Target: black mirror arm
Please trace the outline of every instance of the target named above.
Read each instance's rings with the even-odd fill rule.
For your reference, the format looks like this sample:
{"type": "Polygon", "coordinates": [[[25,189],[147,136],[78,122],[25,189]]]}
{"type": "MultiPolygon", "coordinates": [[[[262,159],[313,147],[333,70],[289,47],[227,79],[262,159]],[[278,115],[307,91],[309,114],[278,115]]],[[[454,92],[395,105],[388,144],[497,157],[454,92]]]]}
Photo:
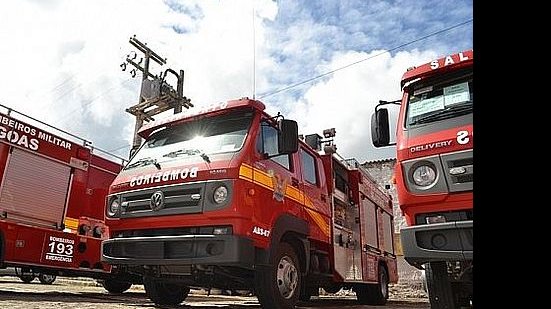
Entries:
{"type": "Polygon", "coordinates": [[[377,112],[378,108],[381,106],[390,104],[401,105],[401,99],[397,99],[399,100],[389,101],[379,100],[379,102],[375,107],[375,112],[377,112]]]}

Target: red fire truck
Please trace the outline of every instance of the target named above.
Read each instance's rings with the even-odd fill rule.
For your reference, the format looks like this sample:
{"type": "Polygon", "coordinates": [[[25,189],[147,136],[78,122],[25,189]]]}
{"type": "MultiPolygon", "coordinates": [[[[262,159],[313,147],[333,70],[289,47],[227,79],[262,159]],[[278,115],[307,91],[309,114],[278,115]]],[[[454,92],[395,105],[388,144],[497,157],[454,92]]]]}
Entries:
{"type": "Polygon", "coordinates": [[[132,285],[111,275],[111,266],[101,261],[101,240],[108,238],[108,229],[104,222],[104,214],[103,207],[109,186],[123,166],[123,161],[98,149],[91,147],[89,142],[4,106],[0,106],[0,267],[15,267],[18,275],[23,281],[31,282],[38,273],[51,275],[80,276],[102,279],[107,290],[114,292],[122,292],[132,285]]]}
{"type": "Polygon", "coordinates": [[[454,308],[469,304],[472,300],[473,238],[473,113],[473,51],[469,50],[448,56],[408,70],[402,78],[403,97],[401,101],[380,102],[372,119],[373,144],[378,147],[390,144],[388,110],[378,107],[383,104],[396,103],[401,105],[397,126],[397,161],[395,175],[400,206],[406,218],[408,226],[400,231],[405,260],[420,268],[424,265],[429,295],[432,308],[454,308]]]}
{"type": "MultiPolygon", "coordinates": [[[[306,136],[305,141],[299,141],[297,123],[279,116],[272,117],[264,111],[265,105],[259,101],[243,98],[176,115],[144,125],[138,133],[146,140],[111,185],[106,207],[106,222],[111,232],[111,239],[104,241],[102,247],[103,259],[122,272],[142,275],[148,297],[158,304],[178,304],[186,298],[190,287],[254,290],[264,308],[293,308],[299,299],[306,300],[318,293],[319,287],[335,292],[344,287],[354,289],[361,304],[384,304],[388,296],[388,283],[398,281],[393,242],[393,218],[391,201],[355,160],[344,160],[331,151],[332,147],[317,134],[306,136]],[[320,154],[322,144],[328,152],[320,154]]],[[[328,130],[323,136],[330,138],[335,130],[328,130]]]]}

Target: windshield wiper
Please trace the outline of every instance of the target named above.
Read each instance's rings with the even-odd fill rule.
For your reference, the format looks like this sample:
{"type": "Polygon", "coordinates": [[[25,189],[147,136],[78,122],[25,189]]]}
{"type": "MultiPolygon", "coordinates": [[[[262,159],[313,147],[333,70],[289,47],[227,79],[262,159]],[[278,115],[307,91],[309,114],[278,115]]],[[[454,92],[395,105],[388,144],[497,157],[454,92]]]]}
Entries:
{"type": "Polygon", "coordinates": [[[165,157],[169,157],[174,158],[180,155],[185,154],[192,156],[193,155],[200,155],[200,156],[205,162],[210,163],[210,159],[206,153],[198,149],[182,149],[174,151],[173,151],[162,156],[165,157]]]}
{"type": "Polygon", "coordinates": [[[203,152],[203,153],[200,154],[200,156],[205,162],[210,163],[211,163],[210,159],[207,154],[203,152]]]}
{"type": "Polygon", "coordinates": [[[202,152],[198,149],[182,149],[174,151],[173,151],[162,156],[164,157],[168,157],[173,158],[183,154],[192,155],[196,155],[201,153],[202,152]]]}
{"type": "Polygon", "coordinates": [[[158,169],[160,170],[161,168],[160,164],[158,163],[156,159],[152,159],[148,157],[149,158],[143,158],[126,166],[124,170],[129,169],[137,167],[146,166],[152,164],[158,169]]]}
{"type": "Polygon", "coordinates": [[[473,106],[470,100],[469,102],[457,105],[451,106],[439,111],[419,118],[409,124],[419,124],[424,123],[450,118],[456,116],[465,114],[473,110],[473,106]]]}

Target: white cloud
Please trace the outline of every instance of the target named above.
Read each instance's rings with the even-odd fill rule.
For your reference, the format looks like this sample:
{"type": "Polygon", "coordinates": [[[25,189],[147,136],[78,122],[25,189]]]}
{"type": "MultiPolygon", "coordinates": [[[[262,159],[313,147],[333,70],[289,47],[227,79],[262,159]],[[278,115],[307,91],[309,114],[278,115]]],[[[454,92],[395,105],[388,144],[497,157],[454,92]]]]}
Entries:
{"type": "MultiPolygon", "coordinates": [[[[336,128],[335,142],[341,155],[348,157],[356,157],[360,162],[373,159],[395,157],[395,148],[375,149],[372,145],[370,131],[370,122],[375,106],[379,100],[393,100],[401,98],[400,78],[408,67],[421,64],[435,58],[436,53],[431,51],[422,52],[415,50],[411,52],[400,52],[392,57],[388,52],[352,67],[337,72],[326,79],[318,82],[306,91],[303,98],[295,102],[291,102],[285,107],[292,112],[290,117],[299,121],[302,134],[321,133],[323,129],[336,128]]],[[[374,56],[384,51],[376,50],[369,53],[357,52],[336,53],[332,60],[322,71],[329,71],[334,70],[356,61],[374,56]]],[[[395,120],[391,126],[395,127],[395,120]]]]}
{"type": "MultiPolygon", "coordinates": [[[[114,149],[132,140],[133,118],[124,112],[125,108],[138,102],[139,77],[131,81],[129,74],[120,71],[119,65],[132,48],[128,42],[129,37],[134,35],[168,60],[168,67],[185,70],[186,78],[184,92],[198,106],[229,99],[252,95],[252,21],[253,3],[256,14],[256,35],[259,66],[270,66],[271,62],[261,55],[266,53],[262,46],[265,40],[264,21],[274,19],[277,13],[277,5],[270,1],[187,1],[173,4],[183,11],[170,9],[169,2],[158,0],[90,1],[59,0],[55,1],[21,1],[3,2],[0,11],[0,66],[5,73],[0,76],[0,84],[4,85],[0,94],[0,102],[35,117],[80,135],[107,149],[114,149]],[[112,131],[103,135],[98,130],[112,131]],[[177,34],[173,27],[182,32],[177,34]]],[[[160,67],[152,65],[153,74],[161,71],[160,67]]]]}
{"type": "MultiPolygon", "coordinates": [[[[134,35],[168,60],[168,67],[185,70],[184,92],[197,106],[253,95],[253,6],[255,13],[256,68],[256,91],[271,91],[370,55],[359,50],[375,48],[366,44],[377,37],[362,27],[368,4],[327,6],[320,12],[312,2],[285,2],[265,0],[221,0],[215,1],[193,0],[79,0],[22,0],[18,1],[2,1],[0,5],[0,89],[0,102],[88,139],[104,149],[115,149],[131,142],[134,119],[123,110],[137,102],[140,80],[120,71],[119,65],[131,48],[128,39],[134,35]]],[[[380,57],[335,74],[299,91],[290,91],[264,100],[272,112],[282,111],[293,114],[307,134],[333,126],[337,128],[337,143],[343,154],[365,157],[371,146],[368,128],[373,105],[379,99],[393,99],[399,96],[398,80],[407,66],[427,60],[431,52],[412,52],[380,57]]],[[[381,25],[383,36],[392,25],[381,25]]],[[[153,72],[158,73],[162,69],[153,65],[153,72]]],[[[122,149],[119,154],[126,155],[129,149],[122,149]]],[[[400,16],[396,8],[393,16],[400,16]]]]}

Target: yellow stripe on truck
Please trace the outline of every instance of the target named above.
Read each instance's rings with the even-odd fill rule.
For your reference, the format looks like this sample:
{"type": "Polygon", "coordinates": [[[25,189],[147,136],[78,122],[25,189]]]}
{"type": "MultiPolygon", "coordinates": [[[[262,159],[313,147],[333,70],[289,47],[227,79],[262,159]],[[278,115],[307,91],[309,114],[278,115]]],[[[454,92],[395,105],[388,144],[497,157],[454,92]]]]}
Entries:
{"type": "MultiPolygon", "coordinates": [[[[287,184],[285,192],[286,197],[304,205],[307,212],[316,224],[325,235],[329,237],[330,235],[330,227],[321,214],[316,211],[313,202],[305,196],[304,192],[288,184],[287,184]]],[[[239,178],[253,183],[270,190],[274,191],[273,177],[268,173],[246,164],[241,164],[239,171],[239,178]]]]}
{"type": "Polygon", "coordinates": [[[239,176],[241,179],[249,180],[252,180],[253,176],[253,171],[252,167],[245,164],[240,165],[239,176]]]}
{"type": "Polygon", "coordinates": [[[307,212],[312,218],[316,224],[324,234],[328,237],[330,236],[330,227],[329,225],[319,213],[308,208],[305,208],[307,212]]]}

